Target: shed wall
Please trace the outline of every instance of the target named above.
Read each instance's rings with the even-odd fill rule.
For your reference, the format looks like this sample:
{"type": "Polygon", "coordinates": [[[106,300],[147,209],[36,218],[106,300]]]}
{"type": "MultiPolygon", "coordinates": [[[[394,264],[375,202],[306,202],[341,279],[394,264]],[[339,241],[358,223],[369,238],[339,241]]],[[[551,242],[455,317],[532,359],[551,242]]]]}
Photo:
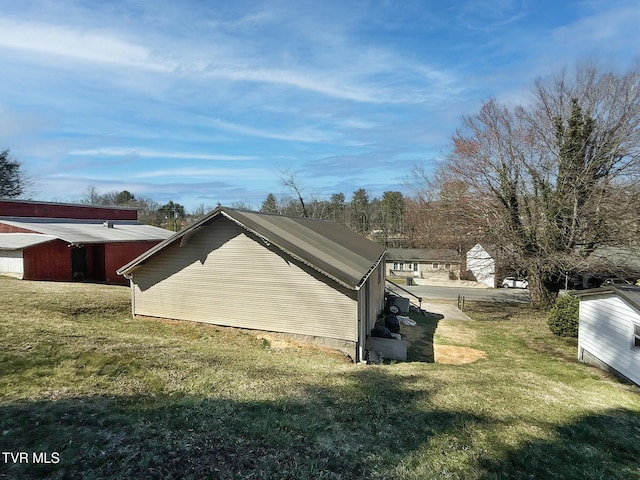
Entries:
{"type": "Polygon", "coordinates": [[[196,321],[228,326],[305,335],[351,341],[357,341],[357,305],[355,292],[341,286],[306,265],[296,261],[254,236],[224,217],[220,217],[209,225],[201,227],[189,238],[183,239],[184,246],[174,245],[167,247],[162,254],[152,258],[133,272],[133,302],[134,314],[196,321]]]}
{"type": "Polygon", "coordinates": [[[375,325],[377,317],[384,309],[384,298],[385,276],[385,263],[383,259],[372,273],[367,281],[369,288],[369,320],[366,334],[369,335],[370,331],[375,325]]]}
{"type": "Polygon", "coordinates": [[[10,276],[15,278],[22,279],[24,275],[23,258],[23,250],[0,250],[0,275],[10,276]]]}
{"type": "Polygon", "coordinates": [[[582,298],[580,302],[580,314],[578,344],[580,359],[584,359],[583,351],[585,351],[634,382],[640,385],[640,349],[632,347],[634,322],[640,325],[640,313],[620,298],[611,294],[603,294],[605,295],[582,298]]]}

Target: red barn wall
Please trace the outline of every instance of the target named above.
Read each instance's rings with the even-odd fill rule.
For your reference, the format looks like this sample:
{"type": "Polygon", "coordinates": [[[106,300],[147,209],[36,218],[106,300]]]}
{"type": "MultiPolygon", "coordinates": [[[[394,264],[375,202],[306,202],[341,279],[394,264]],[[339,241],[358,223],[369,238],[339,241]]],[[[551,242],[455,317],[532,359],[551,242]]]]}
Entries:
{"type": "Polygon", "coordinates": [[[38,245],[25,249],[23,253],[24,271],[24,280],[72,281],[72,274],[70,250],[67,243],[60,240],[54,240],[54,241],[38,245]]]}
{"type": "Polygon", "coordinates": [[[128,208],[118,207],[99,207],[93,206],[61,204],[42,202],[35,202],[11,200],[2,200],[0,203],[0,216],[21,217],[57,218],[78,219],[103,220],[137,220],[137,210],[128,208]]]}
{"type": "Polygon", "coordinates": [[[116,270],[128,263],[160,242],[161,241],[140,241],[134,242],[109,243],[104,245],[105,269],[105,280],[110,283],[114,283],[128,285],[128,280],[124,277],[117,274],[116,270]]]}

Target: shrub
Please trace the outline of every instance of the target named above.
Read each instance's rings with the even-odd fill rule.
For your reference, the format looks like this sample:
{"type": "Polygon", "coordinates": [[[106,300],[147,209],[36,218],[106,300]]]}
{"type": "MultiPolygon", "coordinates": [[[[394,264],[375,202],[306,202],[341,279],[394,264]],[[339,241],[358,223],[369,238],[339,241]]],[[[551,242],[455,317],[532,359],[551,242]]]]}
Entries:
{"type": "Polygon", "coordinates": [[[550,329],[555,335],[563,337],[572,337],[577,338],[578,334],[579,310],[579,300],[575,297],[568,295],[558,297],[554,306],[549,312],[548,323],[550,329]]]}

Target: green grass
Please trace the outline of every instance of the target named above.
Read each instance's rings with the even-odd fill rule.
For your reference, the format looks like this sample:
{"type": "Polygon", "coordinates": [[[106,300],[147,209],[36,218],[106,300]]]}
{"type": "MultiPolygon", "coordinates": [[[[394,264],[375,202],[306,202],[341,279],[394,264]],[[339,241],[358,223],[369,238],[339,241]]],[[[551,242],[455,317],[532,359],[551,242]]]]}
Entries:
{"type": "Polygon", "coordinates": [[[462,365],[415,362],[376,366],[356,365],[324,350],[266,340],[242,331],[184,322],[131,318],[127,288],[84,284],[40,283],[0,279],[3,307],[0,312],[0,452],[58,452],[58,464],[13,464],[0,457],[0,478],[91,478],[424,479],[638,479],[640,475],[640,390],[576,361],[576,342],[552,336],[542,315],[519,306],[468,303],[467,312],[476,321],[421,320],[421,328],[435,328],[435,343],[472,347],[486,352],[486,359],[462,365]]]}

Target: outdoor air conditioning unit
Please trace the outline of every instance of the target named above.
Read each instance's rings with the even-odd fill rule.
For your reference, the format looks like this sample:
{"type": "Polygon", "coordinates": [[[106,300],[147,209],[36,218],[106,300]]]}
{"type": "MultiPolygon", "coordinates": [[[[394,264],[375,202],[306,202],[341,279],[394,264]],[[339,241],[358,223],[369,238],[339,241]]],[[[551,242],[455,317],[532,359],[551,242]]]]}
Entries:
{"type": "Polygon", "coordinates": [[[393,306],[397,307],[397,313],[408,313],[410,308],[410,303],[408,298],[393,295],[388,298],[388,308],[392,313],[394,313],[395,308],[389,308],[389,307],[393,306]]]}

